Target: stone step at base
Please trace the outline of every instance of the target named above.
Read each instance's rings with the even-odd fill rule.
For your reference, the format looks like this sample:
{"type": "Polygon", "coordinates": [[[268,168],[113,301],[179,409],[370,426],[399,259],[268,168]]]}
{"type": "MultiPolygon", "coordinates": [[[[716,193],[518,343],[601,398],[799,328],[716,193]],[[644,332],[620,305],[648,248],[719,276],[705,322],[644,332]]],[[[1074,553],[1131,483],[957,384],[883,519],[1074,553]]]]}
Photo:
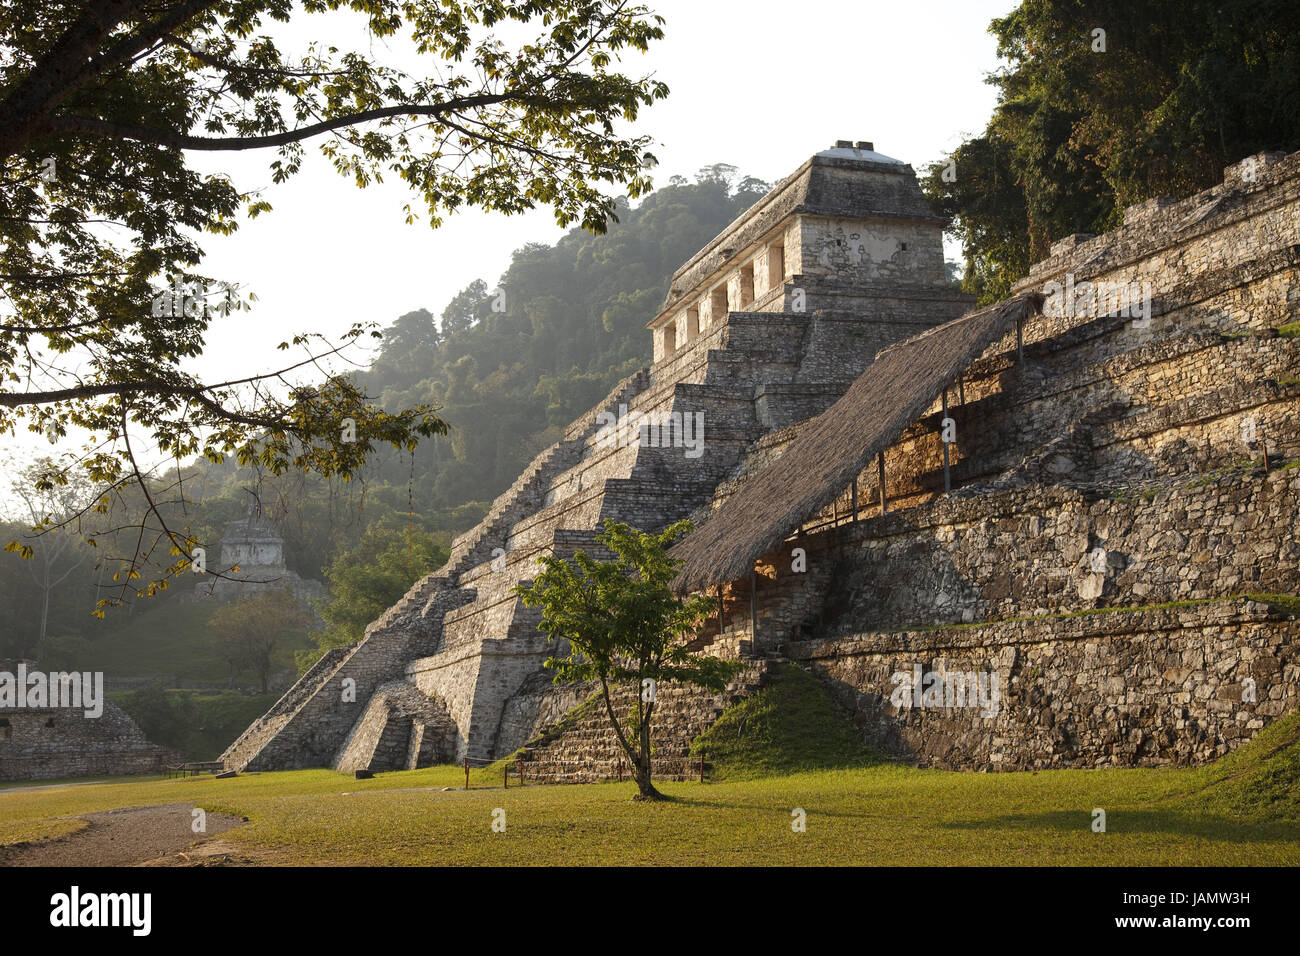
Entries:
{"type": "MultiPolygon", "coordinates": [[[[672,685],[661,688],[652,729],[652,774],[655,779],[671,780],[698,779],[698,761],[689,757],[692,740],[708,729],[729,706],[761,689],[770,664],[760,659],[719,694],[688,686],[672,685]]],[[[522,769],[525,779],[548,783],[582,783],[618,779],[621,764],[623,779],[630,779],[631,765],[601,704],[555,738],[522,748],[515,762],[522,769]]],[[[612,701],[617,713],[625,715],[636,702],[635,689],[628,687],[612,692],[612,701]]]]}

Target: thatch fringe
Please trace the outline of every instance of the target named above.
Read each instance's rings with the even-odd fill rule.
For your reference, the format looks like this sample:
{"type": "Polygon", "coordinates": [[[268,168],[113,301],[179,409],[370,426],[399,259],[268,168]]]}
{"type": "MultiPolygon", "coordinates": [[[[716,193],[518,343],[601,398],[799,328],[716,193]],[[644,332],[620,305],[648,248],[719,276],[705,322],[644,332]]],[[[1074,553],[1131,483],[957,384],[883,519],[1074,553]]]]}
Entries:
{"type": "Polygon", "coordinates": [[[1040,312],[1044,298],[1039,293],[1028,293],[973,312],[880,351],[873,362],[834,405],[805,425],[781,456],[738,489],[703,526],[673,547],[671,556],[685,561],[673,586],[678,593],[699,591],[714,583],[741,579],[751,571],[755,561],[838,496],[878,453],[890,445],[978,355],[1022,321],[1040,312]]]}

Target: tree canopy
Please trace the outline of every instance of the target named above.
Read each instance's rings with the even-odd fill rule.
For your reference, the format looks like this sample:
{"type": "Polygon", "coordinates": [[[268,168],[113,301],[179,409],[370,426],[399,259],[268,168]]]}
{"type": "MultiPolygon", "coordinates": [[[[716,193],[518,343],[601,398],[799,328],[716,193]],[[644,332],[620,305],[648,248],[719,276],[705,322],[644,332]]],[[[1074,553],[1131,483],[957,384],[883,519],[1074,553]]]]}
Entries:
{"type": "MultiPolygon", "coordinates": [[[[482,292],[482,317],[468,328],[443,336],[432,309],[414,309],[385,328],[380,351],[357,386],[395,409],[426,401],[442,405],[452,431],[408,452],[379,448],[349,482],[293,469],[277,476],[257,463],[202,461],[184,467],[185,507],[154,493],[165,516],[204,545],[211,566],[229,522],[244,517],[253,501],[283,535],[286,564],[304,578],[327,582],[339,605],[321,610],[329,625],[300,660],[313,661],[323,647],[350,642],[423,572],[438,567],[453,534],[471,527],[539,449],[558,438],[561,426],[592,406],[616,381],[650,360],[650,341],[644,326],[662,304],[672,271],[760,196],[767,186],[745,176],[733,187],[705,170],[697,181],[660,188],[633,207],[624,205],[604,236],[574,228],[554,246],[526,245],[493,285],[507,291],[504,311],[492,312],[493,288],[461,276],[466,287],[482,292]],[[531,307],[535,299],[552,303],[544,313],[531,307]]],[[[104,561],[85,561],[50,591],[48,639],[41,641],[42,596],[30,577],[42,560],[39,550],[32,561],[0,553],[0,604],[15,610],[8,628],[0,628],[0,653],[72,662],[102,639],[114,647],[155,613],[170,618],[187,594],[186,581],[204,591],[211,581],[192,573],[167,593],[99,621],[90,617],[98,600],[121,591],[104,561]]],[[[106,515],[90,514],[79,522],[84,531],[100,541],[98,553],[130,553],[141,532],[106,515]]],[[[15,502],[9,512],[0,507],[0,539],[40,549],[45,541],[32,516],[15,502]]],[[[138,510],[148,507],[138,489],[124,488],[138,510]]]]}
{"type": "Polygon", "coordinates": [[[655,535],[607,518],[595,540],[614,553],[615,559],[601,562],[580,551],[569,560],[550,554],[539,557],[542,568],[533,581],[514,588],[524,605],[542,608],[540,627],[557,646],[557,652],[544,663],[556,672],[556,681],[598,682],[604,707],[620,744],[633,766],[640,796],[652,799],[660,797],[652,782],[651,728],[660,683],[674,680],[721,691],[739,663],[687,652],[686,645],[703,619],[716,608],[716,599],[701,594],[681,600],[668,587],[681,563],[667,556],[667,547],[694,528],[689,520],[677,522],[655,535]],[[629,684],[638,693],[631,715],[619,716],[611,698],[611,685],[629,684]]]}
{"type": "MultiPolygon", "coordinates": [[[[167,522],[158,495],[184,501],[183,483],[163,490],[145,480],[151,461],[233,457],[277,473],[296,468],[347,478],[382,444],[404,449],[447,428],[431,402],[386,410],[328,361],[378,326],[364,320],[330,343],[306,328],[280,345],[304,354],[275,373],[207,383],[185,368],[201,352],[211,324],[250,304],[235,278],[203,275],[201,234],[233,234],[242,219],[270,212],[270,201],[220,175],[201,175],[186,162],[188,153],[268,150],[273,181],[280,183],[300,170],[307,144],[314,141],[340,174],[361,186],[394,173],[420,197],[431,226],[462,205],[513,213],[546,204],[560,222],[601,232],[616,207],[608,185],[635,197],[650,189],[648,139],[615,131],[668,90],[658,80],[619,73],[618,57],[662,37],[661,19],[624,0],[232,0],[228,2],[112,0],[92,5],[16,0],[0,12],[0,434],[23,425],[58,442],[80,427],[91,439],[75,467],[106,490],[100,508],[128,484],[138,489],[144,509],[139,547],[124,560],[123,588],[139,578],[157,543],[178,559],[155,567],[163,579],[188,567],[195,540],[167,522]],[[313,15],[354,16],[362,34],[351,51],[314,42],[297,51],[282,50],[273,28],[313,15]],[[398,35],[411,42],[421,61],[416,75],[377,61],[370,50],[398,35]]],[[[67,468],[41,478],[42,486],[64,482],[67,468]]]]}
{"type": "Polygon", "coordinates": [[[953,217],[967,257],[966,288],[988,303],[1004,297],[1033,262],[1047,256],[1051,242],[1076,232],[1100,233],[1121,224],[1124,207],[1158,195],[1185,196],[1221,181],[1223,167],[1264,149],[1300,150],[1300,6],[1286,0],[1024,0],[1014,11],[990,24],[1006,67],[988,78],[998,91],[998,103],[985,130],[930,167],[923,185],[943,214],[953,217]]]}

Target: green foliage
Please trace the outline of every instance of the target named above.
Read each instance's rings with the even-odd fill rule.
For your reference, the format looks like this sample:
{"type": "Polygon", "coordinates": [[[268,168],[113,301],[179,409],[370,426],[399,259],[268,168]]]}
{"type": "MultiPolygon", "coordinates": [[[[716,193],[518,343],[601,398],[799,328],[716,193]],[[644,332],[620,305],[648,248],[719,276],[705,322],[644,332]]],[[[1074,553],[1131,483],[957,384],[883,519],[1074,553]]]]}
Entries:
{"type": "Polygon", "coordinates": [[[90,619],[87,612],[83,616],[90,639],[84,653],[77,656],[76,666],[82,669],[101,670],[112,676],[152,677],[189,682],[225,683],[229,676],[228,666],[219,653],[210,619],[218,606],[214,600],[192,601],[176,590],[157,600],[110,615],[102,622],[90,619]]]}
{"type": "Polygon", "coordinates": [[[1052,242],[1074,232],[1100,233],[1120,224],[1125,206],[1159,195],[1182,197],[1220,182],[1223,167],[1262,149],[1300,149],[1300,7],[1286,0],[1104,0],[1084,4],[1069,0],[1024,0],[1014,11],[990,24],[1006,67],[988,79],[998,89],[998,103],[986,129],[929,169],[922,184],[939,211],[955,219],[954,230],[963,242],[967,261],[965,287],[986,302],[1002,298],[1033,261],[1046,257],[1052,242]],[[1104,53],[1093,30],[1104,29],[1104,53]]]}
{"type": "MultiPolygon", "coordinates": [[[[206,547],[210,568],[228,521],[244,517],[253,498],[285,537],[285,563],[304,578],[327,581],[334,592],[343,584],[328,572],[341,555],[353,552],[355,565],[372,563],[380,550],[361,544],[368,533],[401,537],[392,550],[407,554],[405,527],[414,526],[417,556],[424,538],[444,548],[452,534],[473,526],[540,448],[559,438],[559,429],[600,400],[616,382],[650,360],[645,324],[663,304],[671,271],[758,198],[767,185],[722,171],[657,190],[632,209],[625,203],[603,237],[575,229],[554,245],[521,247],[503,278],[505,312],[491,312],[494,296],[484,282],[470,283],[458,306],[480,317],[469,327],[444,337],[428,309],[410,311],[385,328],[380,353],[359,386],[394,409],[424,402],[441,404],[455,431],[404,453],[379,448],[349,481],[291,470],[279,475],[253,464],[199,462],[181,470],[190,503],[182,509],[155,485],[157,505],[170,522],[206,547]],[[534,299],[551,304],[532,309],[534,299]]],[[[111,612],[103,623],[89,618],[119,569],[109,558],[133,553],[139,533],[126,516],[148,506],[138,492],[123,489],[129,504],[103,520],[124,530],[102,538],[96,561],[87,560],[54,592],[49,619],[50,635],[90,642],[87,658],[113,673],[224,682],[227,668],[216,655],[203,606],[157,598],[169,610],[156,620],[146,604],[111,612]],[[166,614],[178,616],[174,634],[166,627],[166,614]]],[[[0,603],[15,610],[11,628],[0,628],[0,649],[31,655],[39,638],[40,594],[31,588],[31,562],[0,552],[0,603]]],[[[323,638],[328,646],[349,643],[424,571],[436,569],[443,560],[430,554],[427,563],[390,579],[365,582],[376,598],[347,625],[331,622],[323,638]]],[[[148,590],[124,573],[117,593],[128,599],[148,590]]],[[[0,539],[24,541],[25,526],[0,526],[0,539]]],[[[180,583],[186,593],[197,576],[187,574],[180,583]]],[[[319,646],[303,656],[310,661],[323,651],[319,646]]]]}
{"type": "Polygon", "coordinates": [[[114,700],[136,723],[147,738],[160,745],[179,749],[179,745],[194,724],[196,716],[192,702],[189,697],[173,697],[159,684],[152,684],[145,688],[115,695],[114,700]]]}
{"type": "Polygon", "coordinates": [[[330,648],[345,646],[361,639],[366,627],[400,599],[418,579],[445,564],[448,554],[443,538],[414,530],[371,529],[364,534],[358,547],[340,553],[325,572],[331,597],[316,603],[327,626],[313,637],[313,648],[297,652],[296,658],[300,671],[305,671],[330,648]]]}
{"type": "MultiPolygon", "coordinates": [[[[56,557],[49,551],[26,558],[16,551],[0,550],[0,608],[4,609],[5,621],[0,627],[0,657],[36,657],[45,661],[45,654],[61,655],[75,642],[84,640],[93,633],[105,631],[91,615],[95,609],[97,572],[91,560],[76,563],[81,554],[65,554],[66,560],[54,564],[58,574],[69,573],[68,577],[48,592],[49,606],[44,609],[47,593],[38,581],[43,577],[42,563],[46,557],[56,557]],[[42,641],[41,632],[43,608],[46,612],[46,639],[42,641]]],[[[0,540],[24,542],[31,533],[30,524],[0,522],[0,540]]]]}
{"type": "Polygon", "coordinates": [[[133,718],[151,742],[179,751],[187,761],[215,760],[243,731],[275,702],[276,694],[250,695],[230,691],[204,692],[165,690],[160,683],[142,689],[113,695],[114,702],[133,718]]]}
{"type": "Polygon", "coordinates": [[[222,657],[228,662],[232,687],[239,672],[251,670],[259,677],[262,692],[267,694],[277,649],[285,645],[301,644],[312,621],[310,613],[289,590],[270,588],[240,598],[235,602],[220,606],[213,614],[211,622],[222,657]]]}
{"type": "Polygon", "coordinates": [[[978,296],[981,304],[1007,298],[1015,280],[1026,273],[1033,260],[1026,240],[1028,226],[1022,186],[1014,168],[1012,143],[991,128],[987,135],[963,142],[954,152],[947,163],[937,163],[926,170],[922,179],[922,187],[942,215],[954,220],[954,229],[962,240],[967,261],[962,281],[963,290],[978,296]],[[945,170],[959,170],[952,182],[944,182],[945,170]]]}
{"type": "Polygon", "coordinates": [[[299,171],[307,143],[314,141],[340,174],[361,187],[395,174],[422,200],[431,226],[464,205],[510,214],[549,205],[559,223],[603,233],[617,206],[609,187],[637,198],[651,189],[649,138],[614,133],[669,90],[660,80],[619,72],[620,59],[663,37],[662,20],[640,5],[593,0],[541,0],[513,5],[490,0],[331,0],[298,5],[284,0],[182,4],[115,3],[101,8],[43,0],[18,0],[0,7],[0,274],[6,313],[0,318],[0,434],[23,425],[58,442],[78,427],[91,433],[91,451],[60,473],[75,469],[108,495],[134,485],[140,541],[161,535],[165,545],[126,559],[128,580],[156,575],[137,586],[146,593],[187,570],[199,541],[184,528],[171,526],[139,463],[145,449],[157,460],[232,459],[277,474],[299,468],[349,480],[381,445],[404,451],[447,429],[435,403],[380,406],[330,359],[377,332],[374,321],[358,321],[335,342],[305,329],[278,346],[302,350],[280,370],[208,384],[188,370],[213,324],[252,304],[236,282],[202,274],[202,233],[232,235],[241,221],[271,211],[271,203],[220,174],[201,174],[188,164],[192,153],[271,149],[270,178],[279,184],[299,171]],[[297,25],[311,14],[346,20],[362,36],[351,51],[308,40],[304,49],[282,51],[268,31],[276,22],[297,25]],[[405,41],[420,59],[414,76],[374,58],[395,40],[405,41]]]}
{"type": "Polygon", "coordinates": [[[703,618],[716,608],[716,599],[701,594],[680,600],[669,588],[679,563],[667,557],[667,547],[694,528],[689,521],[679,521],[657,534],[646,533],[607,518],[595,540],[616,554],[615,560],[598,561],[579,551],[569,560],[546,554],[538,558],[543,568],[531,583],[516,586],[515,591],[526,606],[543,608],[539,627],[552,641],[567,642],[567,652],[547,659],[546,666],[556,672],[556,683],[595,681],[641,685],[642,680],[685,681],[720,691],[732,669],[713,657],[697,657],[686,653],[685,644],[703,618]]]}
{"type": "Polygon", "coordinates": [[[490,311],[487,285],[480,279],[476,279],[454,297],[441,312],[441,334],[449,335],[464,331],[472,327],[485,317],[490,311]]]}
{"type": "Polygon", "coordinates": [[[543,569],[530,584],[517,585],[514,590],[526,606],[543,609],[539,628],[559,645],[559,652],[544,663],[556,673],[555,682],[598,682],[616,735],[635,768],[642,796],[656,795],[651,783],[650,727],[656,706],[655,687],[666,681],[686,682],[719,691],[741,665],[705,655],[690,655],[685,646],[702,620],[716,608],[716,599],[701,594],[680,600],[669,588],[680,562],[667,556],[667,547],[694,528],[690,521],[679,521],[657,534],[643,532],[607,518],[595,539],[616,556],[612,561],[598,561],[579,551],[569,560],[546,554],[539,559],[543,569]],[[608,691],[611,684],[630,684],[639,692],[633,713],[624,720],[614,712],[608,691]]]}
{"type": "Polygon", "coordinates": [[[713,779],[735,780],[786,774],[800,771],[870,766],[882,762],[880,757],[865,747],[846,713],[830,697],[824,684],[792,663],[775,666],[763,688],[722,713],[714,724],[691,744],[691,757],[709,760],[713,779]]]}

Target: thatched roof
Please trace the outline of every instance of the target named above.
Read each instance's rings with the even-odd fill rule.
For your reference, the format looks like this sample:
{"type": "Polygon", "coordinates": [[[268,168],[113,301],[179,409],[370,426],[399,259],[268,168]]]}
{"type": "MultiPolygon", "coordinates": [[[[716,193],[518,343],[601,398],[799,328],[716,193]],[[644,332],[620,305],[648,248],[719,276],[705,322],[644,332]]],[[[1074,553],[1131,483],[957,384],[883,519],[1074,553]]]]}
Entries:
{"type": "Polygon", "coordinates": [[[979,354],[1014,328],[1015,322],[1039,313],[1043,300],[1041,294],[1029,293],[971,313],[885,349],[835,404],[805,425],[780,457],[738,489],[703,526],[676,545],[669,554],[684,561],[673,588],[680,592],[699,591],[714,583],[741,579],[752,570],[755,560],[787,538],[792,531],[835,499],[868,464],[914,422],[979,354]]]}

